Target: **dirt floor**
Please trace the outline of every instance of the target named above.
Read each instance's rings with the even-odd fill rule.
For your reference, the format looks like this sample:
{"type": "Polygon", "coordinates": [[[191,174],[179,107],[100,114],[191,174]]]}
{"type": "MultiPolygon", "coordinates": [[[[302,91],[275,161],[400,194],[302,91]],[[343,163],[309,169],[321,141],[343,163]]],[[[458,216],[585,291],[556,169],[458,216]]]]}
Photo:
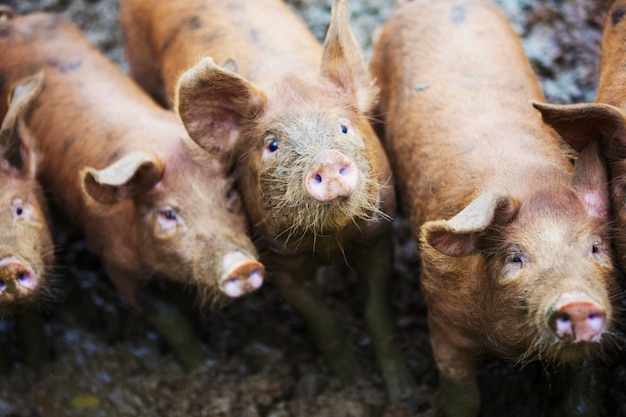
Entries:
{"type": "MultiPolygon", "coordinates": [[[[60,226],[56,232],[60,263],[52,283],[58,300],[43,307],[53,360],[36,372],[22,365],[14,321],[9,316],[0,322],[0,343],[6,345],[15,369],[8,375],[0,376],[0,417],[55,417],[196,416],[227,417],[373,417],[436,416],[439,409],[437,378],[428,340],[425,308],[419,291],[417,254],[402,215],[394,221],[396,264],[391,293],[402,344],[419,387],[413,400],[395,406],[388,403],[372,364],[371,345],[359,312],[361,305],[356,282],[352,277],[326,286],[325,293],[332,306],[339,312],[348,334],[358,346],[371,378],[347,387],[332,377],[315,349],[299,316],[279,297],[270,285],[221,309],[188,310],[211,358],[204,371],[189,375],[183,372],[155,332],[116,294],[86,243],[60,226]]],[[[599,45],[606,4],[606,0],[497,0],[523,38],[524,45],[550,102],[568,103],[593,100],[597,80],[599,45]]],[[[479,381],[484,403],[482,416],[543,417],[559,386],[558,378],[541,364],[532,364],[522,369],[494,359],[479,369],[479,381]]],[[[59,11],[69,16],[87,32],[89,39],[126,70],[117,20],[118,0],[1,0],[23,13],[36,10],[59,11]]],[[[351,0],[352,26],[369,58],[372,35],[393,9],[392,0],[351,0]]],[[[606,417],[626,416],[626,359],[618,353],[612,361],[603,385],[606,417]]],[[[289,2],[319,38],[323,38],[330,13],[330,0],[290,0],[289,2]]],[[[179,291],[179,297],[194,299],[190,291],[179,291]]]]}

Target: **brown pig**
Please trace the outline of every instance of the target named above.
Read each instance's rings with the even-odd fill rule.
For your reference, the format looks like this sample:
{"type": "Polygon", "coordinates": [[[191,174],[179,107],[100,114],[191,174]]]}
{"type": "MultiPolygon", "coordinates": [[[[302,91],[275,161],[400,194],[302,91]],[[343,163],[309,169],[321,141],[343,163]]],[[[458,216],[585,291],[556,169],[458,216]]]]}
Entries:
{"type": "Polygon", "coordinates": [[[493,355],[522,364],[538,359],[560,364],[574,364],[601,351],[612,328],[617,281],[612,263],[607,225],[608,205],[606,176],[598,162],[597,147],[590,147],[580,155],[574,167],[559,145],[558,136],[544,124],[529,102],[544,98],[516,34],[497,8],[488,0],[420,0],[399,5],[381,31],[370,67],[381,88],[380,114],[385,123],[383,141],[396,175],[400,198],[420,245],[421,281],[427,306],[431,342],[444,398],[444,413],[448,416],[477,416],[480,404],[474,369],[482,358],[493,355]]]}
{"type": "Polygon", "coordinates": [[[349,26],[346,0],[335,0],[331,20],[323,48],[284,2],[276,0],[243,1],[197,0],[166,2],[155,0],[124,0],[120,8],[127,57],[134,78],[163,103],[174,103],[194,140],[210,152],[228,151],[228,162],[234,164],[245,208],[265,253],[264,261],[272,270],[271,281],[291,304],[302,313],[319,347],[333,371],[348,380],[359,376],[361,368],[344,339],[344,332],[323,303],[314,284],[315,270],[329,257],[339,256],[355,268],[369,286],[366,313],[378,364],[392,401],[413,393],[414,384],[395,341],[386,288],[390,273],[389,218],[394,214],[395,204],[390,168],[383,150],[365,115],[376,99],[377,90],[349,26]]]}
{"type": "Polygon", "coordinates": [[[536,103],[535,107],[540,110],[545,121],[556,129],[563,139],[578,151],[582,151],[590,144],[597,143],[601,144],[601,152],[609,174],[611,208],[616,229],[613,238],[616,259],[621,269],[626,272],[626,68],[626,53],[623,48],[626,41],[626,2],[616,0],[610,3],[605,21],[601,48],[600,77],[595,103],[585,103],[566,105],[553,105],[536,103]]]}
{"type": "Polygon", "coordinates": [[[246,221],[223,164],[192,141],[177,115],[160,107],[115,65],[90,44],[73,24],[59,15],[33,14],[12,18],[0,25],[0,73],[5,88],[17,79],[37,71],[44,73],[42,91],[34,101],[24,124],[24,131],[36,140],[39,152],[38,174],[57,211],[85,233],[87,239],[101,258],[107,274],[129,302],[143,311],[173,347],[186,366],[195,366],[194,353],[184,353],[194,343],[185,341],[183,323],[168,323],[163,311],[153,305],[145,294],[137,290],[149,276],[162,277],[198,288],[203,297],[220,296],[235,297],[259,287],[265,268],[256,260],[257,252],[246,233],[246,221]]]}
{"type": "MultiPolygon", "coordinates": [[[[33,143],[27,135],[23,135],[21,127],[33,101],[39,92],[41,73],[36,78],[25,80],[15,85],[8,98],[8,107],[0,129],[0,205],[3,209],[0,218],[0,315],[7,312],[14,313],[15,321],[21,334],[23,361],[27,365],[38,366],[47,359],[45,335],[42,322],[35,311],[42,299],[50,296],[47,279],[54,260],[54,250],[52,238],[48,227],[47,204],[36,178],[36,150],[33,143]]],[[[0,370],[8,370],[9,362],[5,352],[0,345],[0,370]]]]}

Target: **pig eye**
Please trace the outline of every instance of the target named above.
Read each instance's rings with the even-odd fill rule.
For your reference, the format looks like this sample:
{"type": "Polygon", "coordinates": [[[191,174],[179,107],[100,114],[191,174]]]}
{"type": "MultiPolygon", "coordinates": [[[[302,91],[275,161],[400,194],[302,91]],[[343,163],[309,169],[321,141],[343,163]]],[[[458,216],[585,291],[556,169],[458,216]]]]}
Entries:
{"type": "Polygon", "coordinates": [[[13,200],[12,204],[12,208],[13,212],[15,218],[19,219],[24,217],[26,212],[24,205],[22,200],[18,198],[18,199],[13,200]]]}
{"type": "Polygon", "coordinates": [[[507,256],[506,261],[507,264],[519,267],[521,267],[524,261],[524,259],[521,253],[517,252],[512,252],[507,256]]]}
{"type": "Polygon", "coordinates": [[[348,129],[347,125],[343,124],[341,124],[341,131],[343,134],[347,134],[348,130],[348,129]]]}
{"type": "Polygon", "coordinates": [[[592,252],[593,254],[597,254],[600,253],[601,249],[601,243],[599,242],[594,242],[592,246],[592,252]]]}
{"type": "Polygon", "coordinates": [[[160,215],[163,218],[169,221],[175,221],[177,220],[177,216],[174,210],[169,208],[167,209],[161,210],[160,215]]]}
{"type": "Polygon", "coordinates": [[[278,143],[274,138],[268,145],[268,150],[271,152],[275,152],[277,149],[278,151],[278,143]]]}

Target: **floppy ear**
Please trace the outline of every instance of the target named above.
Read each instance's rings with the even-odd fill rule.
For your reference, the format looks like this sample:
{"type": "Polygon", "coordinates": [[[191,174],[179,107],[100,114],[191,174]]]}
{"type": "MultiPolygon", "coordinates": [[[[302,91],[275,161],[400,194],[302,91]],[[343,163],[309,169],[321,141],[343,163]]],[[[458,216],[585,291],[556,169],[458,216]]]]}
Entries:
{"type": "Polygon", "coordinates": [[[574,149],[579,152],[586,148],[588,144],[594,141],[601,141],[607,149],[621,150],[622,157],[626,157],[626,150],[624,146],[626,138],[624,129],[626,114],[620,109],[611,105],[599,103],[586,103],[566,105],[556,105],[534,102],[533,106],[541,113],[544,122],[550,126],[574,149]]]}
{"type": "Polygon", "coordinates": [[[321,74],[331,80],[341,88],[345,93],[354,97],[358,109],[365,113],[371,109],[377,99],[378,91],[374,81],[369,72],[368,67],[350,28],[347,7],[347,0],[334,0],[333,4],[330,24],[325,39],[323,52],[321,74]]]}
{"type": "Polygon", "coordinates": [[[123,157],[104,169],[99,170],[89,167],[84,168],[81,172],[83,191],[99,204],[114,204],[127,199],[131,199],[141,195],[156,185],[162,179],[164,168],[162,162],[153,156],[135,151],[123,157]]]}
{"type": "Polygon", "coordinates": [[[573,181],[576,190],[588,214],[593,217],[597,217],[608,220],[609,214],[609,190],[607,170],[605,161],[601,158],[599,150],[600,144],[597,142],[590,142],[587,147],[580,152],[576,161],[575,166],[573,181]]]}
{"type": "Polygon", "coordinates": [[[422,240],[440,252],[448,256],[465,256],[476,252],[479,248],[480,240],[486,230],[493,225],[502,225],[508,223],[516,214],[519,208],[519,202],[506,194],[500,193],[485,193],[475,199],[455,216],[448,220],[437,220],[424,223],[421,228],[422,240]]]}
{"type": "Polygon", "coordinates": [[[4,119],[0,128],[0,157],[6,160],[9,164],[15,168],[25,177],[34,179],[36,174],[36,164],[34,150],[34,143],[30,140],[30,136],[26,131],[24,124],[19,121],[41,91],[43,83],[43,73],[41,72],[23,79],[17,82],[13,87],[8,98],[8,109],[4,119]]]}
{"type": "MultiPolygon", "coordinates": [[[[238,74],[215,64],[212,58],[208,57],[202,59],[199,63],[182,74],[176,88],[175,108],[192,139],[211,154],[215,154],[223,159],[227,159],[228,152],[232,151],[240,135],[240,127],[244,121],[257,117],[264,109],[266,98],[263,92],[238,74]]],[[[233,67],[232,63],[228,63],[227,67],[233,67]]]]}

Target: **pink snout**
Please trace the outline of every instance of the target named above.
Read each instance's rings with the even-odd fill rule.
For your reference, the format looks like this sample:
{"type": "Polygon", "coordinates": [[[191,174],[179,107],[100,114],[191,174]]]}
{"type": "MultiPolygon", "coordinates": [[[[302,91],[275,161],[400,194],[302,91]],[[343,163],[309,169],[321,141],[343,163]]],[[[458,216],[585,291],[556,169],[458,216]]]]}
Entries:
{"type": "Polygon", "coordinates": [[[0,300],[4,302],[11,302],[27,298],[36,292],[38,281],[37,275],[27,265],[15,258],[6,258],[0,261],[0,300]]]}
{"type": "Polygon", "coordinates": [[[354,162],[341,152],[334,150],[326,150],[317,154],[311,162],[305,177],[305,188],[308,194],[313,198],[319,201],[324,202],[351,195],[355,191],[358,181],[358,170],[354,162]]]}
{"type": "Polygon", "coordinates": [[[220,280],[219,285],[220,290],[229,297],[238,297],[257,289],[263,284],[264,266],[249,256],[239,251],[231,251],[224,256],[222,266],[223,273],[220,280]]]}
{"type": "Polygon", "coordinates": [[[552,329],[559,338],[569,340],[574,343],[583,342],[599,342],[605,326],[606,316],[605,309],[600,306],[584,292],[575,291],[577,292],[566,293],[561,296],[557,302],[555,309],[550,315],[548,320],[552,329]]]}

